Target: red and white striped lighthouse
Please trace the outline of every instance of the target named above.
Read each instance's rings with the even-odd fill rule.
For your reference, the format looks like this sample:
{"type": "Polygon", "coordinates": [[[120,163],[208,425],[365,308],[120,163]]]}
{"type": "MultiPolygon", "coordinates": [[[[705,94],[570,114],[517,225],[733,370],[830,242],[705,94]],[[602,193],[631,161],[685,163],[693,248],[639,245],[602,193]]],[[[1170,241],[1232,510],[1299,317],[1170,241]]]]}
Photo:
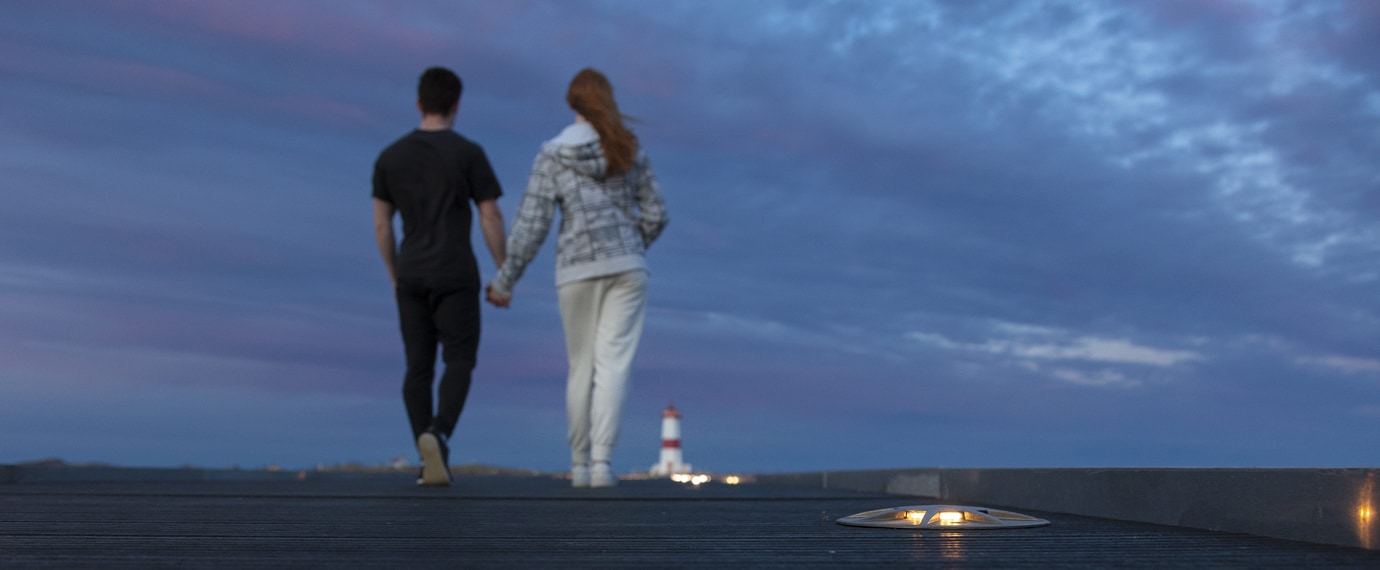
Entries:
{"type": "Polygon", "coordinates": [[[662,442],[659,462],[651,468],[650,474],[654,476],[666,476],[690,473],[691,465],[684,463],[680,439],[680,414],[672,402],[663,412],[662,419],[662,442]]]}

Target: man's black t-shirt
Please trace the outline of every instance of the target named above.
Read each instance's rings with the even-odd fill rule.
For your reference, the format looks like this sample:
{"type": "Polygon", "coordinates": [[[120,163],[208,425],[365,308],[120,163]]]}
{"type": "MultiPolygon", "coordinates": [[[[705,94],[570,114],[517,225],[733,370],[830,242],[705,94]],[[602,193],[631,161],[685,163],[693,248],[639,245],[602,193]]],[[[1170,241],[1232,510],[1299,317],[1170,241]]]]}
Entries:
{"type": "Polygon", "coordinates": [[[393,204],[400,213],[403,223],[403,238],[396,260],[396,277],[398,281],[438,287],[479,287],[478,266],[470,243],[472,214],[470,204],[498,198],[503,193],[481,146],[448,129],[439,131],[415,130],[392,144],[378,156],[373,177],[373,197],[393,204]]]}

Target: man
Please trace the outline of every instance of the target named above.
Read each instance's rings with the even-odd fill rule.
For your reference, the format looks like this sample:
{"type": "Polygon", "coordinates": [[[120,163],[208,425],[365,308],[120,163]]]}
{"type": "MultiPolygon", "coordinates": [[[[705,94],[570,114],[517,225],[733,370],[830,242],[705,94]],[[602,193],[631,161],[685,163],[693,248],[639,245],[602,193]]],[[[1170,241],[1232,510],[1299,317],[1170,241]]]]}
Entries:
{"type": "Polygon", "coordinates": [[[451,482],[448,441],[461,414],[469,390],[480,337],[480,280],[471,242],[471,201],[477,206],[482,233],[496,265],[506,258],[503,218],[496,201],[503,193],[483,149],[453,130],[463,86],[459,77],[447,68],[435,67],[425,70],[419,81],[417,106],[422,115],[419,127],[387,147],[377,158],[373,178],[373,214],[377,245],[394,287],[406,357],[403,397],[413,437],[424,464],[418,485],[447,486],[451,482]],[[445,366],[433,404],[434,366],[439,341],[445,366]],[[404,225],[401,246],[395,246],[393,214],[400,213],[404,225]]]}

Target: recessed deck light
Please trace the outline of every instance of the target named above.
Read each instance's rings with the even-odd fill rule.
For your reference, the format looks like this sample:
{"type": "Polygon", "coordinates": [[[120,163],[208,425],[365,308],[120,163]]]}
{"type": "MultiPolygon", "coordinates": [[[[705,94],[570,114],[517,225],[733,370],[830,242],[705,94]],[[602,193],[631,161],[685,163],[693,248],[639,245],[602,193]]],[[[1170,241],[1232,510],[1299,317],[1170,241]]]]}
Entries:
{"type": "Polygon", "coordinates": [[[950,529],[990,529],[1035,527],[1051,524],[1047,520],[1007,511],[982,507],[943,505],[921,505],[889,508],[864,512],[841,518],[836,521],[840,525],[870,527],[943,530],[950,529]]]}

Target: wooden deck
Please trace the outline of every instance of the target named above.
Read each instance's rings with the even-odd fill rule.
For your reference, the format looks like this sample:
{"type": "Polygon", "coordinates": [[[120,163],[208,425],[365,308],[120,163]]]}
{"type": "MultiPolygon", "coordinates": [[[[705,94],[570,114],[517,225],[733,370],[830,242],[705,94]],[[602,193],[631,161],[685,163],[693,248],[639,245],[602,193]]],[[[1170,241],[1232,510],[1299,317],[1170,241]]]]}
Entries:
{"type": "Polygon", "coordinates": [[[856,528],[836,525],[835,518],[871,509],[917,503],[916,498],[833,490],[756,484],[688,486],[664,480],[625,481],[616,489],[575,490],[564,480],[547,477],[490,476],[466,477],[447,489],[417,489],[410,475],[204,480],[153,480],[136,477],[0,484],[0,568],[249,568],[272,567],[384,568],[785,567],[798,568],[839,566],[981,568],[1097,568],[1122,567],[1229,568],[1380,568],[1380,552],[1207,531],[1026,511],[1053,524],[1033,529],[948,532],[856,528]]]}

